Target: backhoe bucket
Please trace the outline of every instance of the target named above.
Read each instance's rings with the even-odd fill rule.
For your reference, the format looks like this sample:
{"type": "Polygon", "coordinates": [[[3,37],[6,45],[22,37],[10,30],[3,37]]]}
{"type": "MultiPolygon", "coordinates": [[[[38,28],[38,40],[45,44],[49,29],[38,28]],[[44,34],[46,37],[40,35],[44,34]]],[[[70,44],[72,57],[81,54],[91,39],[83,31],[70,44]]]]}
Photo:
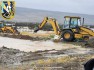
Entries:
{"type": "Polygon", "coordinates": [[[35,34],[38,30],[39,32],[39,28],[37,27],[35,27],[34,30],[35,34]]]}

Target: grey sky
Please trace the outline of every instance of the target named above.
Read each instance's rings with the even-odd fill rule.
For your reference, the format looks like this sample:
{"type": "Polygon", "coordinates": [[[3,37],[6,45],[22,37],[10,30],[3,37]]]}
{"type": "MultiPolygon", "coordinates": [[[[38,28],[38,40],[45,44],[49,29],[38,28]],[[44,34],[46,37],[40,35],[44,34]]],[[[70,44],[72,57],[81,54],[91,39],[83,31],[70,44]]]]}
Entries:
{"type": "Polygon", "coordinates": [[[16,6],[19,7],[23,7],[36,9],[40,9],[52,11],[56,11],[67,12],[78,13],[85,14],[89,14],[94,15],[94,0],[15,0],[16,2],[16,6]]]}

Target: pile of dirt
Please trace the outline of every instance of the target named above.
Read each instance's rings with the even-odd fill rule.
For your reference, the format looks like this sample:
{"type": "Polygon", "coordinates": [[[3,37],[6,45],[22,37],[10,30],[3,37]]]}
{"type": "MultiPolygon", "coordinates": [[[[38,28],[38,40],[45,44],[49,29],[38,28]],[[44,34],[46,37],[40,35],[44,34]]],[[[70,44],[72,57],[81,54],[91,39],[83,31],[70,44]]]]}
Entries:
{"type": "Polygon", "coordinates": [[[25,53],[26,52],[22,52],[19,50],[13,49],[9,48],[11,49],[5,47],[1,47],[3,48],[0,48],[0,64],[3,65],[1,64],[7,65],[15,63],[20,63],[21,59],[21,55],[22,57],[25,53]]]}
{"type": "Polygon", "coordinates": [[[12,34],[0,34],[0,36],[5,37],[14,38],[19,39],[30,40],[34,41],[45,40],[49,40],[51,38],[47,38],[37,37],[32,37],[28,35],[20,35],[16,34],[18,35],[14,34],[16,35],[12,34]]]}
{"type": "Polygon", "coordinates": [[[43,58],[41,54],[36,53],[32,52],[26,52],[15,49],[9,48],[2,46],[4,47],[0,48],[0,65],[3,65],[1,64],[6,65],[16,65],[14,64],[18,65],[23,63],[23,62],[37,60],[38,59],[42,59],[43,58]]]}

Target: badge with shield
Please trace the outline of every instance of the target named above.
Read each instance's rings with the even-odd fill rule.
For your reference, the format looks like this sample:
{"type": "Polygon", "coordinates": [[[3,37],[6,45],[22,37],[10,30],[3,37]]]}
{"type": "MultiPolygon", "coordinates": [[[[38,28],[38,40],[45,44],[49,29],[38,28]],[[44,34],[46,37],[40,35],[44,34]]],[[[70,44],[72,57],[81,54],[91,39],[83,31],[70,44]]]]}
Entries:
{"type": "Polygon", "coordinates": [[[1,8],[1,16],[5,19],[13,19],[15,14],[15,1],[11,0],[12,1],[6,0],[3,1],[2,0],[0,4],[1,6],[0,10],[1,8]]]}

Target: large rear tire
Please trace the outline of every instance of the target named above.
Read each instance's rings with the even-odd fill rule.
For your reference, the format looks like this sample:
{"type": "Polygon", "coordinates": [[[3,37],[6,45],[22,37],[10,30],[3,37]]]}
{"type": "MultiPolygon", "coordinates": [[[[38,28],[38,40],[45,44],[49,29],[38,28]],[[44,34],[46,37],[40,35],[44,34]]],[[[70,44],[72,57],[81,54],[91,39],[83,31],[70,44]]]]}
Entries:
{"type": "Polygon", "coordinates": [[[70,30],[64,30],[62,33],[62,37],[64,41],[73,41],[74,39],[74,35],[72,31],[70,30]]]}

